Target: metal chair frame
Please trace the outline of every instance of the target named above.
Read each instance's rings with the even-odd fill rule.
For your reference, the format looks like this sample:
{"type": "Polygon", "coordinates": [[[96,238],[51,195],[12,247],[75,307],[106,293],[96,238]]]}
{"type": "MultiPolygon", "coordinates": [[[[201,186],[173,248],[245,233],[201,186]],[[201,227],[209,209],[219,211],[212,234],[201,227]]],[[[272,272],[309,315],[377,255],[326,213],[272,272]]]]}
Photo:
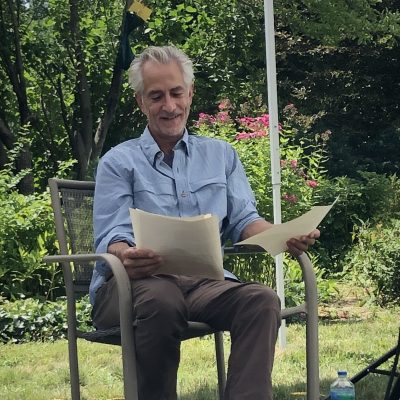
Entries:
{"type": "MultiPolygon", "coordinates": [[[[138,400],[134,330],[131,317],[132,297],[128,276],[120,260],[112,254],[70,254],[69,248],[71,244],[66,231],[67,222],[64,216],[62,190],[69,190],[94,192],[95,182],[67,180],[51,178],[49,184],[57,236],[60,248],[60,255],[45,256],[44,260],[49,263],[61,263],[64,278],[67,301],[68,345],[72,400],[80,400],[80,392],[77,339],[82,338],[90,341],[121,345],[122,353],[124,394],[126,400],[138,400]],[[120,319],[120,326],[106,331],[81,332],[77,329],[76,312],[76,289],[88,291],[90,281],[77,283],[74,279],[74,271],[73,266],[82,263],[92,263],[100,259],[109,266],[116,280],[119,297],[120,319]]],[[[307,400],[319,400],[319,365],[317,291],[315,274],[308,256],[304,253],[297,258],[302,270],[305,287],[305,300],[303,304],[282,310],[281,314],[284,319],[297,314],[306,314],[306,353],[307,375],[307,400]]],[[[208,334],[214,334],[218,379],[219,400],[223,399],[226,382],[225,361],[223,343],[223,332],[216,331],[206,324],[197,322],[189,322],[188,328],[182,336],[182,340],[198,337],[208,334]]],[[[225,250],[229,254],[244,254],[240,249],[232,248],[225,250]]],[[[88,232],[92,232],[92,226],[87,226],[88,232]]]]}

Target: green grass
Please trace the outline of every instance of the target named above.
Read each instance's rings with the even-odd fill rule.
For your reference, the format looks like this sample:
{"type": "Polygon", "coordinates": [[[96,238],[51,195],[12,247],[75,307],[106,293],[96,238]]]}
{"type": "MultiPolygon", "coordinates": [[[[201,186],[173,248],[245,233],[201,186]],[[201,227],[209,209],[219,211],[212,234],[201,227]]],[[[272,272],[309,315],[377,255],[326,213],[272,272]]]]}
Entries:
{"type": "MultiPolygon", "coordinates": [[[[399,325],[399,309],[389,310],[355,308],[335,314],[335,319],[321,319],[319,332],[320,344],[320,361],[321,393],[327,395],[329,384],[335,379],[337,369],[347,369],[350,375],[357,373],[396,344],[399,325]]],[[[0,345],[0,391],[2,400],[50,400],[70,398],[67,353],[67,342],[63,340],[53,343],[31,343],[19,345],[0,345]]],[[[122,370],[120,360],[120,348],[116,347],[79,341],[79,351],[83,399],[123,399],[122,370]]],[[[217,398],[217,385],[213,339],[209,338],[193,339],[182,344],[182,358],[178,381],[180,400],[211,400],[217,398]]],[[[273,378],[275,400],[304,399],[305,383],[305,324],[289,324],[287,334],[287,347],[284,351],[277,349],[273,378]]],[[[376,400],[383,399],[388,377],[380,376],[370,376],[356,385],[357,400],[376,400]]],[[[226,334],[226,354],[229,354],[229,336],[226,334]]],[[[388,362],[385,368],[390,368],[392,363],[388,362]]]]}

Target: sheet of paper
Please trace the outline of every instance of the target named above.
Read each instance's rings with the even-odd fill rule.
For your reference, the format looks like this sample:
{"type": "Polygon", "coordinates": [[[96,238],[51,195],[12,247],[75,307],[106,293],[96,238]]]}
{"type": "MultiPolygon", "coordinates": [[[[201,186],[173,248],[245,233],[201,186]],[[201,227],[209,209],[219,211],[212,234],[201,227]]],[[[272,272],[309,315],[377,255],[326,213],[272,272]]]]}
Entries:
{"type": "Polygon", "coordinates": [[[158,273],[167,273],[180,275],[201,276],[217,279],[224,279],[223,264],[220,239],[218,218],[210,214],[184,218],[164,216],[147,212],[137,209],[129,209],[137,248],[147,248],[152,250],[163,257],[164,263],[158,273]]]}
{"type": "Polygon", "coordinates": [[[274,257],[288,249],[286,243],[290,238],[297,238],[301,236],[306,235],[317,228],[317,227],[330,210],[337,200],[337,198],[331,205],[325,206],[315,206],[309,211],[299,217],[285,223],[275,225],[271,228],[267,230],[235,244],[236,245],[257,245],[263,248],[274,257]]]}

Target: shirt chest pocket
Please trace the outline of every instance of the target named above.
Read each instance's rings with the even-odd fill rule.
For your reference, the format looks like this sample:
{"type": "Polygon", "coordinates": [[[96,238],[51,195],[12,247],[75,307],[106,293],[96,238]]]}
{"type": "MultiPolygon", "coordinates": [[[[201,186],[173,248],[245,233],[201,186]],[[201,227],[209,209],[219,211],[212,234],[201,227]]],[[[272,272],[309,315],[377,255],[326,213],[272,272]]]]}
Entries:
{"type": "Polygon", "coordinates": [[[196,198],[201,214],[211,213],[219,216],[221,220],[227,215],[227,185],[225,176],[221,175],[205,179],[201,179],[191,182],[190,185],[191,194],[196,198]]]}
{"type": "Polygon", "coordinates": [[[134,200],[134,207],[150,212],[167,215],[175,215],[177,203],[176,196],[176,191],[173,183],[163,182],[158,182],[156,183],[146,180],[135,181],[133,186],[134,200]]]}

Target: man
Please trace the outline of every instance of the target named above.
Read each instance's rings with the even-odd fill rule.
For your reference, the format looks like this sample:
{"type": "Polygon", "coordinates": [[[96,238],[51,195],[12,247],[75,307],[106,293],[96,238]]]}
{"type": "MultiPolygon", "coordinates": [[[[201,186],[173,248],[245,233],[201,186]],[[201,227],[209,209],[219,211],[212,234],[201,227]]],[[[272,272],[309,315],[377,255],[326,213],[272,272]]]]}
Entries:
{"type": "MultiPolygon", "coordinates": [[[[204,137],[190,136],[185,128],[193,96],[194,77],[192,63],[184,53],[172,46],[148,48],[132,62],[129,72],[129,79],[139,106],[148,119],[148,125],[140,138],[127,141],[110,150],[101,160],[97,169],[94,209],[95,244],[97,252],[110,252],[120,258],[126,269],[131,282],[133,298],[132,317],[136,324],[135,334],[137,349],[139,396],[141,400],[176,399],[176,377],[180,354],[180,334],[190,320],[204,322],[219,330],[230,331],[232,342],[225,399],[251,400],[272,399],[272,386],[271,377],[277,333],[280,323],[280,303],[274,291],[258,283],[240,283],[230,274],[225,281],[161,274],[162,259],[150,249],[136,249],[128,209],[132,207],[155,213],[173,216],[190,216],[209,213],[219,216],[221,239],[223,243],[228,237],[235,242],[249,237],[271,227],[256,211],[254,198],[238,156],[232,147],[225,142],[204,137]]],[[[91,282],[91,299],[94,304],[93,317],[96,327],[105,328],[118,325],[119,320],[115,282],[104,265],[97,265],[91,282]]],[[[313,244],[320,233],[316,230],[307,236],[289,241],[288,248],[294,254],[299,254],[313,244]]]]}

